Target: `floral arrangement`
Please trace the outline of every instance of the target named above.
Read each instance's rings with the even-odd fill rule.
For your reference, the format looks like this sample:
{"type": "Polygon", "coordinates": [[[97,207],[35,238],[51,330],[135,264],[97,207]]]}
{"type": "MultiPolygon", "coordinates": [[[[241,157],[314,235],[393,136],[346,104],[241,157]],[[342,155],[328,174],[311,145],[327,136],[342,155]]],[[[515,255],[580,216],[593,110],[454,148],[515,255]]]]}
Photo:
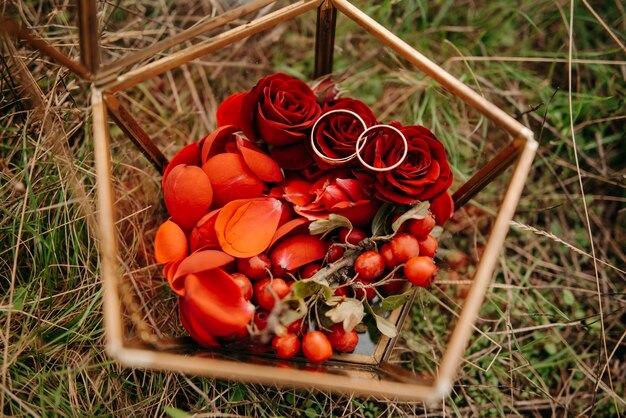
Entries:
{"type": "Polygon", "coordinates": [[[273,350],[279,358],[290,358],[301,351],[309,362],[324,362],[336,352],[353,352],[367,323],[375,324],[379,332],[391,338],[398,332],[386,316],[409,299],[411,285],[426,287],[433,281],[436,270],[434,259],[440,227],[452,216],[453,206],[448,190],[453,179],[443,145],[424,126],[404,126],[397,122],[381,125],[369,107],[357,99],[338,97],[336,86],[327,80],[312,87],[284,73],[265,77],[249,91],[228,97],[217,110],[218,129],[177,153],[163,173],[162,184],[165,205],[171,217],[158,228],[155,239],[155,256],[179,302],[179,317],[185,329],[197,343],[207,348],[231,344],[255,352],[273,350]]]}

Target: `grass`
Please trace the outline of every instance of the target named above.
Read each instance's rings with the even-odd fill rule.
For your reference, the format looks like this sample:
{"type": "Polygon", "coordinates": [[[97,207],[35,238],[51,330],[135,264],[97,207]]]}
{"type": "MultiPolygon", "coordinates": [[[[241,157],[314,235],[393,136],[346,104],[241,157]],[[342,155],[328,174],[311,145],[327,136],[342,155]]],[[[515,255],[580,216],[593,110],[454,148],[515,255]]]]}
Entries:
{"type": "MultiPolygon", "coordinates": [[[[404,0],[371,2],[356,1],[372,16],[531,128],[541,145],[477,325],[452,395],[435,405],[399,403],[260,386],[122,368],[104,354],[98,255],[93,233],[94,177],[87,86],[37,53],[19,44],[15,55],[38,81],[45,112],[35,112],[3,43],[0,113],[0,245],[1,413],[10,416],[136,416],[352,416],[620,416],[625,414],[626,256],[624,100],[626,96],[625,10],[619,2],[593,6],[604,26],[585,3],[575,3],[573,16],[566,1],[490,2],[404,0]],[[574,20],[570,58],[569,23],[574,20]]],[[[314,20],[308,15],[127,91],[123,98],[148,132],[170,156],[182,145],[202,137],[214,124],[214,108],[227,94],[248,89],[259,77],[277,70],[304,77],[311,74],[314,20]]],[[[509,139],[500,130],[340,17],[335,55],[336,75],[346,89],[372,106],[381,119],[426,124],[446,144],[458,186],[509,139]]],[[[155,317],[163,317],[173,300],[150,266],[150,237],[163,211],[158,196],[159,176],[120,133],[113,128],[113,161],[126,277],[145,296],[155,317]]],[[[121,1],[99,2],[105,62],[196,22],[198,17],[217,13],[226,1],[201,4],[121,1]]],[[[434,371],[462,295],[462,287],[442,284],[419,298],[404,344],[417,353],[408,367],[434,371]]],[[[73,7],[60,0],[22,2],[6,8],[70,55],[78,57],[73,7]]],[[[463,249],[473,256],[481,250],[506,178],[490,185],[447,231],[442,247],[463,249]]]]}

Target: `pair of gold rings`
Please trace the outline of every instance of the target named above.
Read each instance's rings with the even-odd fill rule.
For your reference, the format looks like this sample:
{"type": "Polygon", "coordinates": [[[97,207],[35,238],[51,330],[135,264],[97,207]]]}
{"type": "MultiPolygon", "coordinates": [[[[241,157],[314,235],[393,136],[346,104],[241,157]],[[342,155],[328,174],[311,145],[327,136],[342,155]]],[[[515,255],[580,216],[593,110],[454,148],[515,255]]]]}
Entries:
{"type": "Polygon", "coordinates": [[[373,171],[380,172],[390,171],[398,167],[405,159],[408,153],[408,142],[405,136],[400,130],[393,126],[384,124],[375,125],[368,127],[364,120],[356,113],[350,110],[344,109],[334,109],[323,114],[317,119],[312,128],[310,140],[312,148],[315,154],[324,161],[332,165],[340,165],[357,158],[362,165],[366,168],[373,171]],[[321,120],[330,115],[338,113],[345,113],[350,115],[362,124],[363,130],[357,140],[354,153],[346,157],[338,158],[332,158],[325,155],[320,151],[316,143],[315,134],[317,128],[321,120]],[[372,133],[385,129],[390,130],[399,136],[403,142],[404,146],[404,151],[400,159],[392,165],[387,167],[375,167],[365,162],[361,153],[372,133]]]}

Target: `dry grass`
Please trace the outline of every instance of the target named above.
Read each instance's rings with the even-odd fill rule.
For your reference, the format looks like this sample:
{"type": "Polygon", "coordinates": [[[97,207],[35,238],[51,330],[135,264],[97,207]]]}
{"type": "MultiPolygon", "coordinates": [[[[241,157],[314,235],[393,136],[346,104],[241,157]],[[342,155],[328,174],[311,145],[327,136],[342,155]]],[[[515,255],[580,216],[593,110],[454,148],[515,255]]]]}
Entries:
{"type": "MultiPolygon", "coordinates": [[[[0,314],[2,373],[0,384],[0,410],[4,415],[119,416],[152,415],[182,416],[184,410],[202,416],[561,416],[619,416],[625,412],[626,255],[624,99],[626,95],[625,11],[619,1],[601,6],[565,2],[424,2],[409,0],[401,2],[358,2],[373,16],[532,128],[541,146],[462,369],[452,396],[435,405],[408,404],[246,385],[167,373],[124,369],[108,359],[102,350],[101,293],[97,252],[91,226],[94,203],[94,174],[86,84],[20,43],[9,61],[10,47],[3,43],[0,113],[0,314]],[[41,90],[27,92],[18,65],[22,63],[41,90]]],[[[212,129],[216,106],[226,95],[250,88],[257,79],[270,72],[283,71],[305,78],[311,73],[314,21],[310,14],[130,89],[121,98],[168,155],[212,129]]],[[[381,119],[428,125],[448,147],[458,185],[508,140],[500,131],[344,20],[340,20],[336,54],[336,76],[353,95],[367,102],[381,119]]],[[[158,277],[160,271],[151,262],[151,235],[164,214],[159,195],[159,176],[119,131],[112,127],[115,191],[126,278],[142,298],[148,323],[164,334],[177,333],[172,297],[158,277]]],[[[104,63],[109,62],[230,7],[228,1],[180,2],[99,1],[104,63]]],[[[420,296],[404,340],[406,365],[417,370],[435,370],[468,276],[451,274],[431,293],[420,296]]],[[[55,0],[5,3],[2,10],[21,19],[71,56],[78,57],[74,3],[55,0]]],[[[490,186],[444,235],[444,248],[463,248],[474,258],[481,250],[505,179],[490,186]]]]}

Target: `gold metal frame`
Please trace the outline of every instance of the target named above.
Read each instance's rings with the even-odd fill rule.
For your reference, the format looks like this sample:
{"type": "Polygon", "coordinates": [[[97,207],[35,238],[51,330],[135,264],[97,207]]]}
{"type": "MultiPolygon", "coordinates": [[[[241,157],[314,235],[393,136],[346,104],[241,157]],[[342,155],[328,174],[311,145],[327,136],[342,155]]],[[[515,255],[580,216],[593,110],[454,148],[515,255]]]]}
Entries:
{"type": "MultiPolygon", "coordinates": [[[[130,67],[165,50],[186,42],[274,2],[270,0],[257,0],[202,23],[106,66],[100,66],[95,0],[79,0],[79,28],[81,48],[81,63],[75,62],[29,31],[10,21],[3,21],[2,27],[66,67],[85,80],[92,82],[93,135],[97,181],[100,253],[104,291],[104,317],[108,354],[126,366],[181,372],[274,385],[284,385],[353,393],[413,401],[435,401],[449,395],[481,306],[537,148],[531,131],[430,60],[346,0],[300,0],[266,15],[151,62],[126,71],[130,67]],[[278,367],[270,360],[260,358],[249,359],[245,367],[226,353],[186,355],[179,341],[172,339],[158,341],[137,331],[140,338],[130,341],[124,335],[123,305],[128,308],[129,302],[121,280],[114,218],[108,119],[109,115],[161,172],[168,161],[140,126],[122,106],[115,93],[313,9],[318,9],[315,76],[331,73],[335,22],[337,11],[347,16],[453,94],[480,112],[511,135],[514,140],[455,192],[453,198],[458,208],[467,202],[507,168],[516,163],[488,240],[474,275],[474,279],[451,336],[436,376],[421,379],[387,362],[381,350],[389,350],[393,340],[379,346],[376,361],[364,361],[362,366],[342,362],[341,358],[312,372],[294,363],[291,368],[278,367]]],[[[406,315],[406,309],[395,313],[399,316],[406,315]]]]}

